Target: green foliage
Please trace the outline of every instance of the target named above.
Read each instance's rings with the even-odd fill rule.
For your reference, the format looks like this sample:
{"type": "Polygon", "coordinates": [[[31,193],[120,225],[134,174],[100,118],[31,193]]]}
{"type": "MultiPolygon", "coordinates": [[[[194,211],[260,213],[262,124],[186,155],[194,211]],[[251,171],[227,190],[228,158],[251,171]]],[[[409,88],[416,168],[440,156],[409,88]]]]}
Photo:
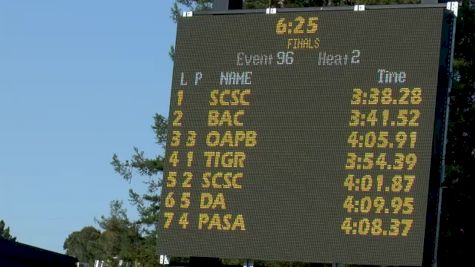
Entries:
{"type": "Polygon", "coordinates": [[[171,47],[170,45],[169,54],[169,55],[172,61],[174,61],[174,59],[175,49],[173,45],[171,47]]]}
{"type": "Polygon", "coordinates": [[[243,8],[248,9],[263,9],[269,7],[274,7],[277,5],[277,1],[261,0],[245,0],[244,3],[243,8]]]}
{"type": "Polygon", "coordinates": [[[421,0],[244,0],[244,8],[249,9],[261,9],[269,7],[287,8],[308,7],[333,6],[353,5],[358,4],[365,4],[369,5],[382,4],[410,4],[419,3],[421,0]]]}
{"type": "Polygon", "coordinates": [[[328,5],[332,1],[328,0],[244,0],[244,9],[263,9],[269,7],[287,8],[304,7],[315,7],[328,5]]]}
{"type": "Polygon", "coordinates": [[[109,217],[102,216],[97,222],[103,230],[100,236],[99,241],[102,252],[103,253],[101,259],[106,260],[109,262],[115,262],[121,259],[128,262],[135,262],[139,260],[138,258],[140,246],[143,239],[140,235],[138,225],[130,222],[126,214],[126,210],[122,206],[122,202],[116,201],[111,201],[111,212],[109,217]]]}
{"type": "Polygon", "coordinates": [[[176,22],[178,17],[179,17],[182,12],[183,8],[188,9],[186,10],[196,11],[209,10],[212,8],[213,4],[213,0],[175,0],[175,1],[171,9],[171,18],[176,22]]]}
{"type": "MultiPolygon", "coordinates": [[[[142,264],[153,266],[157,262],[156,247],[156,234],[157,236],[156,223],[158,220],[158,214],[160,206],[160,198],[159,191],[162,182],[161,180],[163,169],[163,157],[158,155],[153,158],[147,158],[144,153],[137,148],[135,148],[130,160],[121,161],[115,153],[111,163],[117,173],[122,176],[125,180],[130,182],[135,176],[139,176],[147,186],[146,192],[141,194],[135,191],[131,187],[129,190],[129,201],[136,207],[139,214],[139,218],[135,224],[137,228],[143,235],[143,239],[128,250],[133,254],[122,255],[125,257],[131,258],[136,252],[137,258],[142,264]]],[[[167,132],[167,121],[163,116],[156,114],[154,117],[154,123],[152,126],[155,136],[156,143],[163,148],[165,148],[167,132]]],[[[124,211],[118,208],[116,202],[112,208],[111,218],[120,218],[120,221],[129,222],[124,211]]],[[[113,223],[105,218],[101,218],[101,223],[113,223]]],[[[113,241],[116,237],[111,235],[109,240],[113,241]]],[[[110,248],[111,252],[118,248],[110,248]]],[[[99,224],[105,229],[105,225],[99,224]]]]}
{"type": "Polygon", "coordinates": [[[391,5],[398,4],[417,4],[421,2],[420,0],[357,0],[353,2],[355,3],[353,4],[357,4],[376,5],[382,5],[393,4],[391,5]]]}
{"type": "Polygon", "coordinates": [[[85,227],[81,230],[70,234],[65,241],[63,246],[67,254],[78,258],[80,262],[89,263],[92,267],[95,260],[104,260],[110,266],[116,266],[120,260],[142,266],[154,266],[158,265],[157,258],[155,251],[156,244],[155,233],[151,235],[142,236],[138,224],[129,221],[126,210],[122,207],[122,202],[116,201],[112,201],[110,214],[108,217],[102,216],[96,221],[103,232],[91,226],[85,227]]]}
{"type": "Polygon", "coordinates": [[[63,247],[68,255],[75,257],[81,262],[90,263],[88,264],[93,265],[95,259],[99,259],[103,254],[99,241],[101,235],[100,231],[95,228],[91,226],[87,226],[79,231],[74,232],[69,235],[65,241],[63,247]]]}
{"type": "Polygon", "coordinates": [[[10,233],[10,228],[5,226],[7,225],[5,223],[3,220],[0,220],[0,239],[4,239],[12,241],[16,241],[16,237],[12,236],[10,233]]]}
{"type": "MultiPolygon", "coordinates": [[[[160,204],[159,189],[161,185],[161,174],[163,170],[163,157],[158,155],[153,158],[146,158],[144,152],[134,147],[134,152],[130,160],[121,161],[116,154],[114,154],[111,163],[117,173],[122,176],[125,180],[130,182],[133,177],[134,173],[143,178],[148,190],[144,194],[139,194],[131,188],[129,191],[129,199],[134,206],[135,204],[140,216],[138,223],[142,226],[142,230],[149,231],[150,227],[155,227],[155,224],[158,218],[159,204],[160,204]]],[[[164,148],[166,143],[167,127],[167,121],[163,116],[156,114],[154,117],[154,123],[152,127],[155,134],[156,143],[164,148]]]]}

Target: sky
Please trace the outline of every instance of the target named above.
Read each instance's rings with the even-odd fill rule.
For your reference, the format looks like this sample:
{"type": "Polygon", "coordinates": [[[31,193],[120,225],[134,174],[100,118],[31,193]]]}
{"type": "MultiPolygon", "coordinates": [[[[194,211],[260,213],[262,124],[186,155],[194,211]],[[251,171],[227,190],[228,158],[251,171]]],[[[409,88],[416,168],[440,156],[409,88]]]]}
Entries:
{"type": "Polygon", "coordinates": [[[111,200],[123,200],[132,220],[138,216],[128,201],[128,187],[144,188],[140,181],[128,183],[115,173],[110,163],[114,152],[122,159],[129,159],[135,145],[149,157],[162,153],[162,149],[156,144],[151,126],[155,112],[168,117],[169,102],[173,64],[168,54],[169,48],[175,43],[176,26],[170,17],[170,10],[173,0],[146,0],[136,1],[114,0],[88,0],[74,1],[52,0],[0,0],[0,219],[4,220],[17,241],[57,252],[63,253],[63,243],[69,234],[89,225],[97,226],[93,219],[108,214],[111,200]]]}

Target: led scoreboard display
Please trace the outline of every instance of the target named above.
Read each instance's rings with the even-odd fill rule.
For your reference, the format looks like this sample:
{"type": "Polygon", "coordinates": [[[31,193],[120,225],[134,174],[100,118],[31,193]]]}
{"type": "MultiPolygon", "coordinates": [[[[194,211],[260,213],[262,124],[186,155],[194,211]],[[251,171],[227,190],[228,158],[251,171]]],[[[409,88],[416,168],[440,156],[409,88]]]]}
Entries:
{"type": "Polygon", "coordinates": [[[206,14],[180,18],[178,23],[167,146],[163,179],[158,241],[160,253],[164,255],[368,264],[421,265],[426,234],[426,219],[431,179],[436,179],[440,149],[445,99],[448,85],[445,73],[449,51],[447,23],[452,14],[439,6],[428,8],[376,8],[358,12],[349,9],[278,12],[274,14],[256,13],[218,15],[206,14]]]}

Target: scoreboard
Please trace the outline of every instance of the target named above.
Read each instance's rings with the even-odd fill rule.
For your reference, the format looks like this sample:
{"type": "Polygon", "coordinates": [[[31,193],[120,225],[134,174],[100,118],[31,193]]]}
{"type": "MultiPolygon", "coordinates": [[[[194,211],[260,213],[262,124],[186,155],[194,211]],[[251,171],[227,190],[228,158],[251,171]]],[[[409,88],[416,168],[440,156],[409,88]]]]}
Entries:
{"type": "Polygon", "coordinates": [[[316,262],[336,262],[362,264],[422,265],[431,178],[437,180],[438,161],[442,131],[440,126],[448,87],[446,76],[449,33],[447,23],[451,13],[439,6],[422,8],[378,8],[355,11],[346,9],[316,10],[288,10],[274,14],[256,13],[218,15],[205,14],[179,18],[178,23],[166,154],[162,189],[158,239],[159,253],[167,255],[316,262]]]}

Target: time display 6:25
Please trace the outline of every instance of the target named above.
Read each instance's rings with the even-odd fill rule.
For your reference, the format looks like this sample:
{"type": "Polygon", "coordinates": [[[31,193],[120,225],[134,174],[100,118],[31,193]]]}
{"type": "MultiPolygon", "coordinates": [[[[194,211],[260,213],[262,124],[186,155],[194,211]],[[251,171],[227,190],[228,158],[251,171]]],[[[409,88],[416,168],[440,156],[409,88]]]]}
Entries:
{"type": "Polygon", "coordinates": [[[318,28],[318,17],[310,17],[306,18],[298,15],[295,19],[291,20],[285,18],[281,18],[277,21],[276,26],[276,34],[280,35],[289,34],[313,34],[317,32],[318,28]]]}

